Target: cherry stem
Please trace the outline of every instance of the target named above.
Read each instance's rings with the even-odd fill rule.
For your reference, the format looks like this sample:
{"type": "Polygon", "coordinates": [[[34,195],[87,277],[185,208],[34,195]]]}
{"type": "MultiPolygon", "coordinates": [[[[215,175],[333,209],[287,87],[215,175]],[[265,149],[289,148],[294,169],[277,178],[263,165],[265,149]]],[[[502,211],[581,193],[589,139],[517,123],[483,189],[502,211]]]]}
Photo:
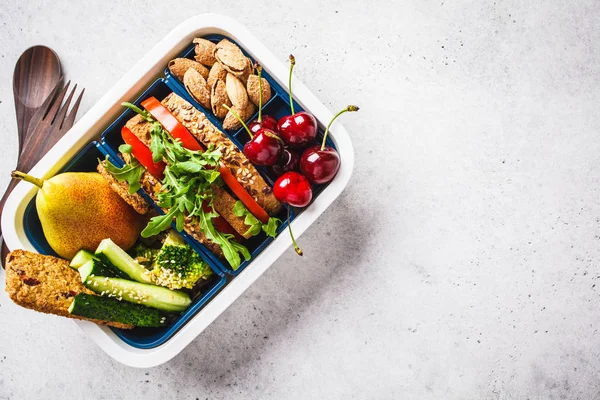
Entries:
{"type": "Polygon", "coordinates": [[[283,139],[281,138],[277,135],[272,133],[268,130],[264,129],[266,130],[263,131],[265,135],[273,139],[280,141],[282,143],[284,143],[283,139]]]}
{"type": "Polygon", "coordinates": [[[17,179],[23,180],[27,182],[31,183],[40,188],[42,188],[44,181],[43,179],[36,178],[32,176],[16,170],[11,172],[11,177],[17,179]]]}
{"type": "Polygon", "coordinates": [[[289,58],[290,62],[290,68],[288,85],[289,87],[289,94],[290,102],[291,114],[293,115],[295,114],[293,101],[292,92],[292,72],[295,65],[295,60],[294,56],[290,54],[289,58]]]}
{"type": "Polygon", "coordinates": [[[223,104],[223,108],[224,107],[235,116],[238,121],[240,122],[248,133],[251,139],[253,138],[253,136],[247,125],[244,122],[239,115],[239,114],[234,111],[229,107],[225,104],[223,104]]]}
{"type": "Polygon", "coordinates": [[[346,112],[354,112],[359,110],[359,107],[358,107],[354,105],[350,105],[345,108],[337,113],[332,119],[328,125],[324,134],[324,135],[320,151],[324,150],[326,144],[326,140],[329,132],[329,130],[333,122],[342,114],[346,112]]]}
{"type": "Polygon", "coordinates": [[[258,122],[261,123],[262,121],[262,106],[263,94],[262,75],[261,77],[262,72],[262,68],[260,64],[256,64],[256,66],[259,82],[259,91],[260,89],[259,101],[258,122]]]}
{"type": "Polygon", "coordinates": [[[302,251],[297,244],[291,229],[290,212],[290,207],[288,207],[287,211],[287,215],[288,229],[294,246],[296,253],[300,256],[304,255],[302,251]]]}

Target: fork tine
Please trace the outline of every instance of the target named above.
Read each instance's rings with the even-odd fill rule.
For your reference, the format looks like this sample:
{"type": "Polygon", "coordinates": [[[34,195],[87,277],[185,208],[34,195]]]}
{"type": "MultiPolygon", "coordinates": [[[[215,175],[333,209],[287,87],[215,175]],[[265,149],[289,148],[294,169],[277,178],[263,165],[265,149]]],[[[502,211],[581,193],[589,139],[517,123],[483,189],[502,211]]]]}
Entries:
{"type": "Polygon", "coordinates": [[[77,84],[75,84],[64,103],[59,109],[56,115],[54,123],[56,124],[60,131],[60,129],[61,129],[66,115],[69,108],[70,103],[77,88],[77,84]]]}
{"type": "Polygon", "coordinates": [[[68,130],[73,126],[76,116],[79,107],[82,100],[83,95],[85,91],[85,88],[84,88],[75,102],[69,114],[64,121],[62,126],[62,130],[66,132],[68,130]]]}
{"type": "Polygon", "coordinates": [[[69,80],[64,87],[60,92],[56,98],[50,109],[44,119],[45,120],[49,120],[51,124],[54,120],[56,115],[61,105],[63,99],[67,91],[70,84],[69,80]]]}
{"type": "Polygon", "coordinates": [[[44,101],[37,112],[33,115],[30,121],[28,131],[30,127],[36,126],[41,120],[43,120],[52,104],[53,100],[58,92],[61,88],[64,80],[64,76],[61,77],[46,99],[44,101]]]}

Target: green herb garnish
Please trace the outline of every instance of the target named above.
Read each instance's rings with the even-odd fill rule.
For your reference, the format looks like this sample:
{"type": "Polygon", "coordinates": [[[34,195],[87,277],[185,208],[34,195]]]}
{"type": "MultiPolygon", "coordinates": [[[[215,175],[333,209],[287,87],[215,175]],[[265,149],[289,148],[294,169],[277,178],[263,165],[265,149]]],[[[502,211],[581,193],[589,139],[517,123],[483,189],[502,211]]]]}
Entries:
{"type": "Polygon", "coordinates": [[[238,217],[245,217],[244,223],[251,228],[243,235],[248,235],[255,236],[259,234],[261,230],[265,232],[268,236],[275,237],[277,228],[281,221],[277,218],[271,217],[266,225],[264,224],[257,219],[243,204],[242,202],[238,200],[235,205],[233,211],[234,215],[238,217]]]}
{"type": "Polygon", "coordinates": [[[248,249],[234,240],[234,236],[217,231],[213,226],[212,219],[218,216],[212,209],[212,203],[213,195],[211,186],[220,176],[218,169],[221,155],[220,151],[212,146],[205,151],[195,151],[184,148],[180,141],[174,138],[146,111],[142,110],[130,103],[122,104],[141,115],[144,119],[152,124],[150,131],[151,135],[151,151],[155,162],[165,159],[168,163],[164,171],[163,188],[157,195],[157,206],[167,210],[166,214],[153,217],[141,234],[144,238],[155,235],[168,228],[174,219],[177,231],[183,231],[185,217],[193,218],[198,222],[200,229],[210,241],[218,244],[222,250],[226,259],[235,271],[240,265],[242,256],[247,261],[251,256],[248,249]]]}
{"type": "Polygon", "coordinates": [[[145,170],[143,166],[134,158],[132,157],[130,163],[126,163],[123,167],[119,168],[110,162],[107,155],[106,160],[106,170],[119,182],[127,181],[129,194],[135,194],[141,187],[140,180],[145,170]]]}

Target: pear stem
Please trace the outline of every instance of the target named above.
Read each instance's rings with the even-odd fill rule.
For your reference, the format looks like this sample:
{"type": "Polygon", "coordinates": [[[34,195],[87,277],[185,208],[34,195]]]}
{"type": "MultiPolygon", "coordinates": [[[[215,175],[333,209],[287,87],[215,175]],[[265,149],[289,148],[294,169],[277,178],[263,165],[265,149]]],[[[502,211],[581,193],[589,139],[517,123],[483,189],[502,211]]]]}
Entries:
{"type": "Polygon", "coordinates": [[[321,147],[321,151],[324,150],[326,144],[326,140],[329,132],[329,130],[333,122],[342,114],[346,112],[354,112],[359,110],[359,107],[358,107],[354,105],[349,105],[334,116],[328,125],[324,134],[324,135],[321,147]]]}
{"type": "Polygon", "coordinates": [[[11,172],[11,177],[15,179],[19,179],[31,183],[40,188],[42,188],[44,181],[43,179],[36,178],[32,176],[16,170],[11,172]]]}
{"type": "Polygon", "coordinates": [[[296,242],[296,241],[292,232],[291,226],[290,215],[290,209],[288,206],[287,212],[287,216],[288,228],[296,253],[300,256],[304,255],[303,254],[302,250],[301,250],[296,242]]]}
{"type": "Polygon", "coordinates": [[[248,127],[241,118],[237,112],[233,111],[230,107],[225,104],[223,104],[223,108],[224,107],[236,117],[236,118],[243,126],[248,133],[251,139],[253,138],[253,134],[251,132],[248,127]]]}
{"type": "Polygon", "coordinates": [[[258,118],[258,122],[261,123],[262,121],[262,106],[263,94],[262,75],[262,66],[258,64],[256,66],[259,82],[259,88],[260,92],[259,97],[259,105],[258,118]]]}
{"type": "Polygon", "coordinates": [[[289,94],[290,102],[291,114],[293,115],[295,114],[293,101],[292,92],[292,72],[295,65],[295,58],[294,56],[290,54],[289,56],[290,64],[289,81],[288,79],[289,94]]]}

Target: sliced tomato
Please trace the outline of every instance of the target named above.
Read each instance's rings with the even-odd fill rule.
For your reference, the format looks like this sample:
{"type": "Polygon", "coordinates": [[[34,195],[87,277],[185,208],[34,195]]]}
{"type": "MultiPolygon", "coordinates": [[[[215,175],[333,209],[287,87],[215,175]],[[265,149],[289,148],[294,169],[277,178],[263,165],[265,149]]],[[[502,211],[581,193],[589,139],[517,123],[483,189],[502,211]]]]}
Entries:
{"type": "Polygon", "coordinates": [[[228,167],[221,163],[219,171],[224,181],[238,198],[254,216],[264,224],[268,224],[269,216],[266,212],[254,199],[242,186],[231,172],[228,167]]]}
{"type": "Polygon", "coordinates": [[[182,123],[180,123],[172,113],[159,101],[154,97],[150,97],[142,102],[141,104],[174,138],[179,139],[184,147],[190,150],[203,150],[203,148],[199,142],[195,139],[182,123]]]}
{"type": "Polygon", "coordinates": [[[150,149],[136,136],[132,133],[130,129],[124,126],[120,132],[125,143],[131,146],[132,150],[132,154],[146,169],[150,173],[157,178],[162,180],[164,175],[165,163],[163,162],[154,163],[150,149]]]}
{"type": "MultiPolygon", "coordinates": [[[[141,103],[144,108],[175,138],[179,139],[184,147],[191,150],[205,150],[204,146],[197,141],[193,136],[161,102],[154,97],[150,97],[141,103]]],[[[219,171],[225,182],[229,186],[232,191],[253,215],[264,224],[268,223],[269,216],[266,212],[242,186],[228,168],[221,162],[219,171]]]]}

